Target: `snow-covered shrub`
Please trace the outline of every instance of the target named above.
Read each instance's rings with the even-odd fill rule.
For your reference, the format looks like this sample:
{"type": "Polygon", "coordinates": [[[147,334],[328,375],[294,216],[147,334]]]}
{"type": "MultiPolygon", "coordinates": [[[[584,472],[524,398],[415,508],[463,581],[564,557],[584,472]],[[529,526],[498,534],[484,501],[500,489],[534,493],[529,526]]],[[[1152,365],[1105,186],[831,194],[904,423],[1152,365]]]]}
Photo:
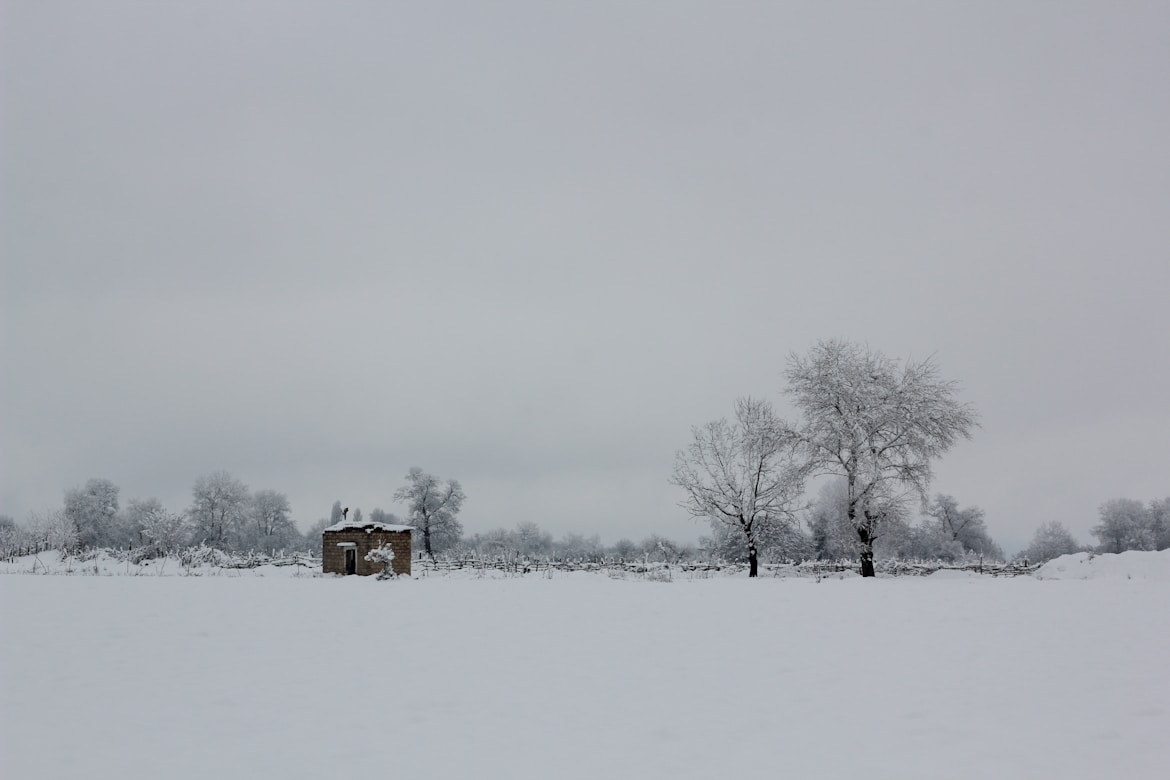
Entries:
{"type": "Polygon", "coordinates": [[[673,582],[673,577],[670,565],[653,565],[646,568],[646,580],[654,582],[673,582]]]}
{"type": "Polygon", "coordinates": [[[383,544],[378,547],[371,550],[365,555],[365,560],[370,562],[382,564],[384,566],[383,571],[377,575],[377,579],[394,579],[397,575],[393,568],[392,563],[395,557],[394,553],[390,546],[383,544]]]}
{"type": "Polygon", "coordinates": [[[203,566],[222,567],[226,564],[230,563],[231,559],[229,555],[223,551],[202,543],[197,546],[187,548],[179,553],[179,559],[182,567],[189,572],[203,566]]]}

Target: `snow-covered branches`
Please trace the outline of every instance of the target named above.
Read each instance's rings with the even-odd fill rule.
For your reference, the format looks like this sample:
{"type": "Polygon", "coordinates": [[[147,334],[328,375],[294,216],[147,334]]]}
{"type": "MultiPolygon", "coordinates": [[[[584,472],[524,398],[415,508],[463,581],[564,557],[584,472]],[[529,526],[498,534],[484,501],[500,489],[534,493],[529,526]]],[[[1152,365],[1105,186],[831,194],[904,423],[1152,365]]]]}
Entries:
{"type": "Polygon", "coordinates": [[[721,419],[693,429],[693,442],[677,454],[671,482],[685,490],[686,499],[681,503],[691,514],[734,529],[743,534],[749,553],[750,576],[757,576],[760,538],[794,521],[795,506],[803,491],[804,470],[796,463],[790,440],[784,435],[769,402],[745,397],[736,401],[736,423],[721,419]]]}
{"type": "Polygon", "coordinates": [[[1043,563],[1063,555],[1075,553],[1084,549],[1075,539],[1069,530],[1057,520],[1042,524],[1036,531],[1029,546],[1022,554],[1027,561],[1034,564],[1043,563]]]}
{"type": "Polygon", "coordinates": [[[165,555],[181,548],[187,543],[190,533],[189,524],[184,514],[168,512],[158,499],[131,499],[125,511],[128,525],[137,531],[143,540],[152,547],[155,552],[165,555]]]}
{"type": "Polygon", "coordinates": [[[282,493],[269,489],[255,491],[251,497],[248,507],[248,521],[243,536],[248,545],[264,550],[285,549],[294,543],[299,533],[290,516],[291,509],[288,498],[282,493]]]}
{"type": "Polygon", "coordinates": [[[218,549],[229,549],[244,528],[251,494],[245,484],[224,470],[198,477],[193,488],[193,502],[187,513],[198,540],[218,549]]]}
{"type": "Polygon", "coordinates": [[[419,467],[412,467],[407,475],[407,484],[395,492],[394,500],[407,504],[407,522],[421,532],[421,544],[427,555],[433,559],[434,553],[457,542],[462,535],[462,527],[456,517],[465,499],[465,495],[458,481],[453,479],[442,482],[438,477],[424,472],[419,467]]]}
{"type": "Polygon", "coordinates": [[[77,551],[79,544],[79,533],[75,524],[62,509],[54,509],[41,512],[29,513],[28,536],[31,542],[42,549],[57,549],[64,553],[77,551]]]}
{"type": "Polygon", "coordinates": [[[384,565],[383,571],[377,575],[377,579],[394,579],[397,575],[393,568],[393,562],[395,555],[390,545],[382,544],[368,552],[363,558],[367,561],[384,565]]]}
{"type": "Polygon", "coordinates": [[[79,544],[84,547],[124,543],[118,527],[119,504],[118,500],[119,488],[109,480],[95,478],[87,481],[84,487],[70,489],[65,492],[64,515],[77,531],[79,544]]]}
{"type": "Polygon", "coordinates": [[[1147,507],[1137,500],[1118,498],[1104,502],[1099,509],[1100,523],[1091,529],[1091,533],[1098,538],[1100,551],[1117,553],[1128,550],[1163,550],[1168,544],[1166,522],[1168,514],[1166,509],[1170,499],[1163,503],[1153,502],[1147,507]]]}
{"type": "Polygon", "coordinates": [[[799,424],[785,427],[786,433],[795,441],[810,472],[845,476],[848,516],[862,543],[862,572],[873,575],[872,542],[884,523],[903,514],[914,497],[925,504],[932,474],[931,461],[946,452],[958,439],[969,437],[978,420],[972,406],[955,400],[956,383],[941,380],[932,359],[901,364],[866,346],[835,340],[819,342],[806,357],[791,354],[787,371],[788,393],[803,416],[799,424]]]}

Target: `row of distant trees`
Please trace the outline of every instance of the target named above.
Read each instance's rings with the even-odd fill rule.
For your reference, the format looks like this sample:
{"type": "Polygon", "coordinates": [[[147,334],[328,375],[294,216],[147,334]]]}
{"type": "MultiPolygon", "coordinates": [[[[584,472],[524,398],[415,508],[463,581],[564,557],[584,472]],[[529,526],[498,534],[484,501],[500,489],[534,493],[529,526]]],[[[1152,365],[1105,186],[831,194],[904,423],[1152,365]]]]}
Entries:
{"type": "MultiPolygon", "coordinates": [[[[0,514],[0,556],[28,549],[134,548],[146,555],[163,555],[202,544],[232,552],[319,551],[323,529],[344,519],[415,526],[414,548],[426,555],[522,557],[593,561],[644,558],[673,562],[701,559],[750,563],[752,554],[746,535],[733,524],[713,519],[710,535],[691,545],[654,534],[639,541],[623,539],[606,546],[597,535],[570,533],[556,538],[533,521],[465,536],[458,516],[466,497],[459,483],[412,468],[393,499],[407,508],[405,519],[376,507],[365,517],[359,507],[349,511],[336,500],[328,517],[321,518],[302,534],[291,519],[288,497],[271,489],[252,491],[241,481],[223,470],[198,478],[193,485],[191,506],[180,512],[169,511],[157,498],[132,499],[121,507],[118,487],[107,479],[92,479],[65,492],[63,507],[31,514],[25,525],[0,514]]],[[[916,521],[903,514],[888,518],[872,541],[876,556],[884,559],[962,561],[1004,559],[1003,551],[988,532],[983,510],[975,506],[962,507],[953,496],[936,494],[916,521]]],[[[804,507],[792,522],[760,523],[754,536],[756,559],[768,562],[812,560],[860,560],[863,550],[848,512],[849,492],[845,478],[824,483],[816,499],[804,507]]],[[[1148,502],[1119,498],[1101,504],[1098,524],[1090,530],[1098,544],[1083,545],[1057,520],[1040,525],[1027,548],[1016,556],[1035,564],[1078,551],[1114,552],[1170,549],[1170,497],[1148,502]]]]}
{"type": "MultiPolygon", "coordinates": [[[[0,514],[0,556],[26,549],[136,548],[146,555],[164,555],[201,543],[231,552],[320,551],[322,529],[343,520],[343,502],[335,501],[328,517],[321,518],[302,534],[291,520],[288,498],[275,490],[249,491],[245,484],[223,471],[198,478],[192,489],[192,505],[182,512],[170,512],[156,498],[132,499],[120,507],[118,486],[102,478],[66,491],[62,508],[32,514],[24,525],[0,514]]],[[[409,509],[405,519],[376,507],[366,516],[356,507],[344,516],[354,522],[369,521],[416,526],[415,549],[429,555],[544,558],[592,561],[645,558],[673,563],[700,559],[750,563],[750,552],[744,534],[728,524],[713,520],[710,535],[691,545],[655,534],[637,541],[624,538],[608,546],[596,535],[568,533],[556,538],[533,521],[465,536],[457,515],[465,498],[460,484],[412,468],[405,485],[393,497],[409,509]]],[[[961,507],[954,497],[937,493],[916,521],[903,516],[890,519],[874,542],[875,555],[881,559],[963,561],[1004,559],[1003,551],[988,532],[983,510],[975,506],[961,507]]],[[[1119,498],[1101,504],[1098,524],[1091,529],[1096,545],[1081,544],[1059,520],[1041,525],[1019,558],[1035,564],[1078,551],[1114,552],[1170,549],[1170,497],[1148,502],[1119,498]]],[[[862,551],[848,514],[848,486],[840,479],[827,482],[795,523],[765,524],[756,539],[758,559],[767,562],[814,560],[859,560],[862,551]]]]}
{"type": "Polygon", "coordinates": [[[351,511],[339,501],[334,502],[330,515],[317,521],[303,534],[292,519],[290,502],[285,494],[271,489],[251,490],[244,482],[224,470],[198,477],[193,485],[191,505],[180,511],[169,510],[156,498],[133,498],[122,506],[119,487],[108,479],[95,478],[65,491],[62,507],[31,513],[24,525],[0,514],[0,555],[10,555],[23,550],[56,549],[67,552],[98,548],[135,549],[146,557],[166,555],[190,547],[204,545],[228,552],[320,552],[322,529],[344,520],[354,522],[371,521],[415,526],[414,543],[420,551],[430,555],[459,543],[464,533],[457,517],[466,496],[457,480],[442,480],[416,467],[408,472],[405,484],[393,494],[393,500],[407,506],[405,519],[375,507],[366,519],[358,506],[351,511]]]}
{"type": "Polygon", "coordinates": [[[132,498],[122,506],[119,487],[108,479],[94,478],[65,492],[62,507],[31,513],[24,526],[8,518],[0,521],[0,549],[27,547],[57,549],[70,552],[82,549],[100,548],[139,549],[146,555],[165,555],[190,546],[203,544],[227,551],[303,550],[306,541],[291,518],[290,502],[285,494],[271,489],[250,490],[245,483],[223,470],[199,477],[193,485],[191,505],[182,511],[170,511],[156,498],[132,498]]]}
{"type": "MultiPolygon", "coordinates": [[[[571,533],[558,538],[531,522],[522,522],[512,529],[498,529],[465,537],[445,539],[439,551],[452,556],[510,556],[597,561],[615,558],[671,561],[712,560],[749,563],[749,553],[743,534],[723,523],[712,523],[711,532],[696,544],[681,543],[656,534],[638,541],[622,539],[611,545],[602,544],[599,537],[571,533]]],[[[886,524],[874,544],[877,559],[940,561],[951,563],[1005,560],[1007,556],[989,534],[983,509],[976,506],[961,506],[953,496],[936,494],[917,518],[899,517],[886,524]]],[[[1014,558],[1037,564],[1062,555],[1085,551],[1102,553],[1170,548],[1166,528],[1170,521],[1170,498],[1145,504],[1127,499],[1110,500],[1100,507],[1100,524],[1091,529],[1098,543],[1093,546],[1079,543],[1061,522],[1053,521],[1039,526],[1029,546],[1014,558]],[[1128,530],[1122,536],[1118,527],[1128,530]]],[[[812,560],[859,562],[861,550],[847,514],[847,489],[839,480],[824,484],[815,500],[800,513],[797,523],[769,526],[770,533],[759,536],[757,555],[765,563],[812,560]]]]}
{"type": "MultiPolygon", "coordinates": [[[[363,521],[362,509],[349,510],[336,501],[328,518],[321,518],[302,534],[291,517],[291,506],[286,494],[271,489],[251,490],[243,481],[222,470],[195,479],[190,506],[180,511],[169,510],[156,498],[134,498],[121,505],[119,487],[108,479],[95,478],[65,491],[62,507],[31,513],[24,525],[0,514],[0,554],[7,555],[22,549],[56,549],[68,552],[97,548],[136,549],[146,556],[166,555],[188,547],[204,545],[229,552],[319,552],[323,528],[344,520],[363,521]]],[[[393,499],[407,504],[407,516],[404,520],[377,507],[370,511],[369,521],[415,525],[414,539],[420,550],[430,553],[460,540],[463,532],[457,516],[465,497],[457,480],[443,480],[413,467],[393,499]]]]}
{"type": "Polygon", "coordinates": [[[1100,523],[1090,530],[1097,538],[1102,552],[1122,552],[1128,550],[1161,550],[1170,548],[1170,497],[1144,504],[1140,501],[1124,498],[1107,501],[1100,508],[1100,523]]]}
{"type": "MultiPolygon", "coordinates": [[[[212,494],[182,513],[168,511],[155,499],[132,499],[123,509],[117,506],[117,489],[98,479],[67,492],[69,507],[33,514],[25,525],[0,514],[0,556],[32,548],[74,551],[94,547],[137,548],[145,555],[162,555],[219,539],[218,548],[230,551],[320,551],[322,529],[343,519],[344,506],[339,501],[303,535],[287,518],[287,502],[271,496],[272,491],[258,491],[240,505],[251,508],[243,513],[208,511],[213,506],[225,506],[223,486],[234,486],[238,495],[239,481],[221,476],[198,479],[193,495],[212,494]],[[95,508],[103,508],[103,532],[94,534],[95,525],[83,518],[95,508]],[[89,541],[85,542],[75,520],[80,516],[89,541]],[[229,530],[218,534],[223,517],[229,530]],[[78,494],[90,497],[79,503],[78,494]]],[[[367,516],[357,507],[345,516],[352,522],[372,521],[394,524],[428,523],[434,555],[601,561],[609,559],[646,559],[673,563],[698,560],[749,563],[749,553],[742,534],[721,523],[713,523],[710,535],[691,545],[656,534],[635,541],[625,537],[608,546],[595,534],[566,533],[558,538],[532,521],[464,536],[456,511],[437,516],[432,505],[427,519],[403,518],[375,507],[367,516]]],[[[961,562],[1004,560],[1003,552],[989,534],[982,509],[960,506],[952,496],[937,494],[916,521],[903,518],[890,522],[874,544],[877,559],[961,562]]],[[[1097,544],[1083,544],[1058,520],[1038,527],[1028,547],[1015,557],[1037,564],[1067,554],[1085,551],[1102,553],[1170,548],[1170,497],[1145,503],[1130,499],[1112,499],[1099,508],[1100,523],[1091,529],[1097,544]]],[[[837,481],[825,484],[795,524],[778,526],[759,538],[758,559],[767,562],[814,560],[858,562],[861,553],[847,515],[845,486],[837,481]]],[[[417,551],[426,555],[424,534],[417,530],[413,537],[417,551]]]]}

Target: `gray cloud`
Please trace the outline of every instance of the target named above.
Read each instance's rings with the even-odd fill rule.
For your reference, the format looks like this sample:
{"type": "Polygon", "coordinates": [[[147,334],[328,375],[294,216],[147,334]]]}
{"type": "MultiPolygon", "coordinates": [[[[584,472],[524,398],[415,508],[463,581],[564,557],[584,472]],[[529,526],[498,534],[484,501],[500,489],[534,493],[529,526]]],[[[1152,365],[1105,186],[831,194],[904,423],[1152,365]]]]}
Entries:
{"type": "Polygon", "coordinates": [[[984,429],[939,465],[937,488],[984,507],[996,537],[1021,543],[1041,521],[1060,519],[1084,539],[1101,500],[1165,496],[1170,366],[1167,355],[1170,225],[1170,56],[1162,40],[1170,15],[1162,4],[986,6],[738,3],[711,7],[612,2],[571,9],[512,1],[489,9],[367,3],[166,6],[134,2],[43,4],[6,3],[0,46],[3,362],[1,511],[17,515],[59,502],[62,489],[99,475],[180,508],[198,474],[225,467],[252,485],[286,491],[302,524],[325,514],[333,500],[383,508],[411,464],[465,481],[469,532],[520,520],[607,536],[696,535],[665,478],[692,425],[726,414],[739,394],[781,398],[783,358],[826,336],[852,337],[900,357],[934,355],[982,412],[984,429]]]}

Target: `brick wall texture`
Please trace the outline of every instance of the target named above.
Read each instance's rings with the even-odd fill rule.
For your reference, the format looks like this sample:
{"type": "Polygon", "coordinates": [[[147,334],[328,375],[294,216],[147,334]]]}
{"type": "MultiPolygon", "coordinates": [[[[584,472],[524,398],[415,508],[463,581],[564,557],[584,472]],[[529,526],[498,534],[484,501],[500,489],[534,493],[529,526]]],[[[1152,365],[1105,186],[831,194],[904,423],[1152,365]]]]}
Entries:
{"type": "Polygon", "coordinates": [[[323,533],[322,549],[323,573],[345,574],[345,548],[338,543],[353,543],[356,556],[356,575],[371,575],[380,573],[383,568],[382,564],[365,560],[365,554],[383,544],[388,545],[394,552],[393,568],[396,574],[409,576],[411,572],[411,533],[407,531],[389,531],[370,528],[366,529],[350,529],[323,533]]]}

